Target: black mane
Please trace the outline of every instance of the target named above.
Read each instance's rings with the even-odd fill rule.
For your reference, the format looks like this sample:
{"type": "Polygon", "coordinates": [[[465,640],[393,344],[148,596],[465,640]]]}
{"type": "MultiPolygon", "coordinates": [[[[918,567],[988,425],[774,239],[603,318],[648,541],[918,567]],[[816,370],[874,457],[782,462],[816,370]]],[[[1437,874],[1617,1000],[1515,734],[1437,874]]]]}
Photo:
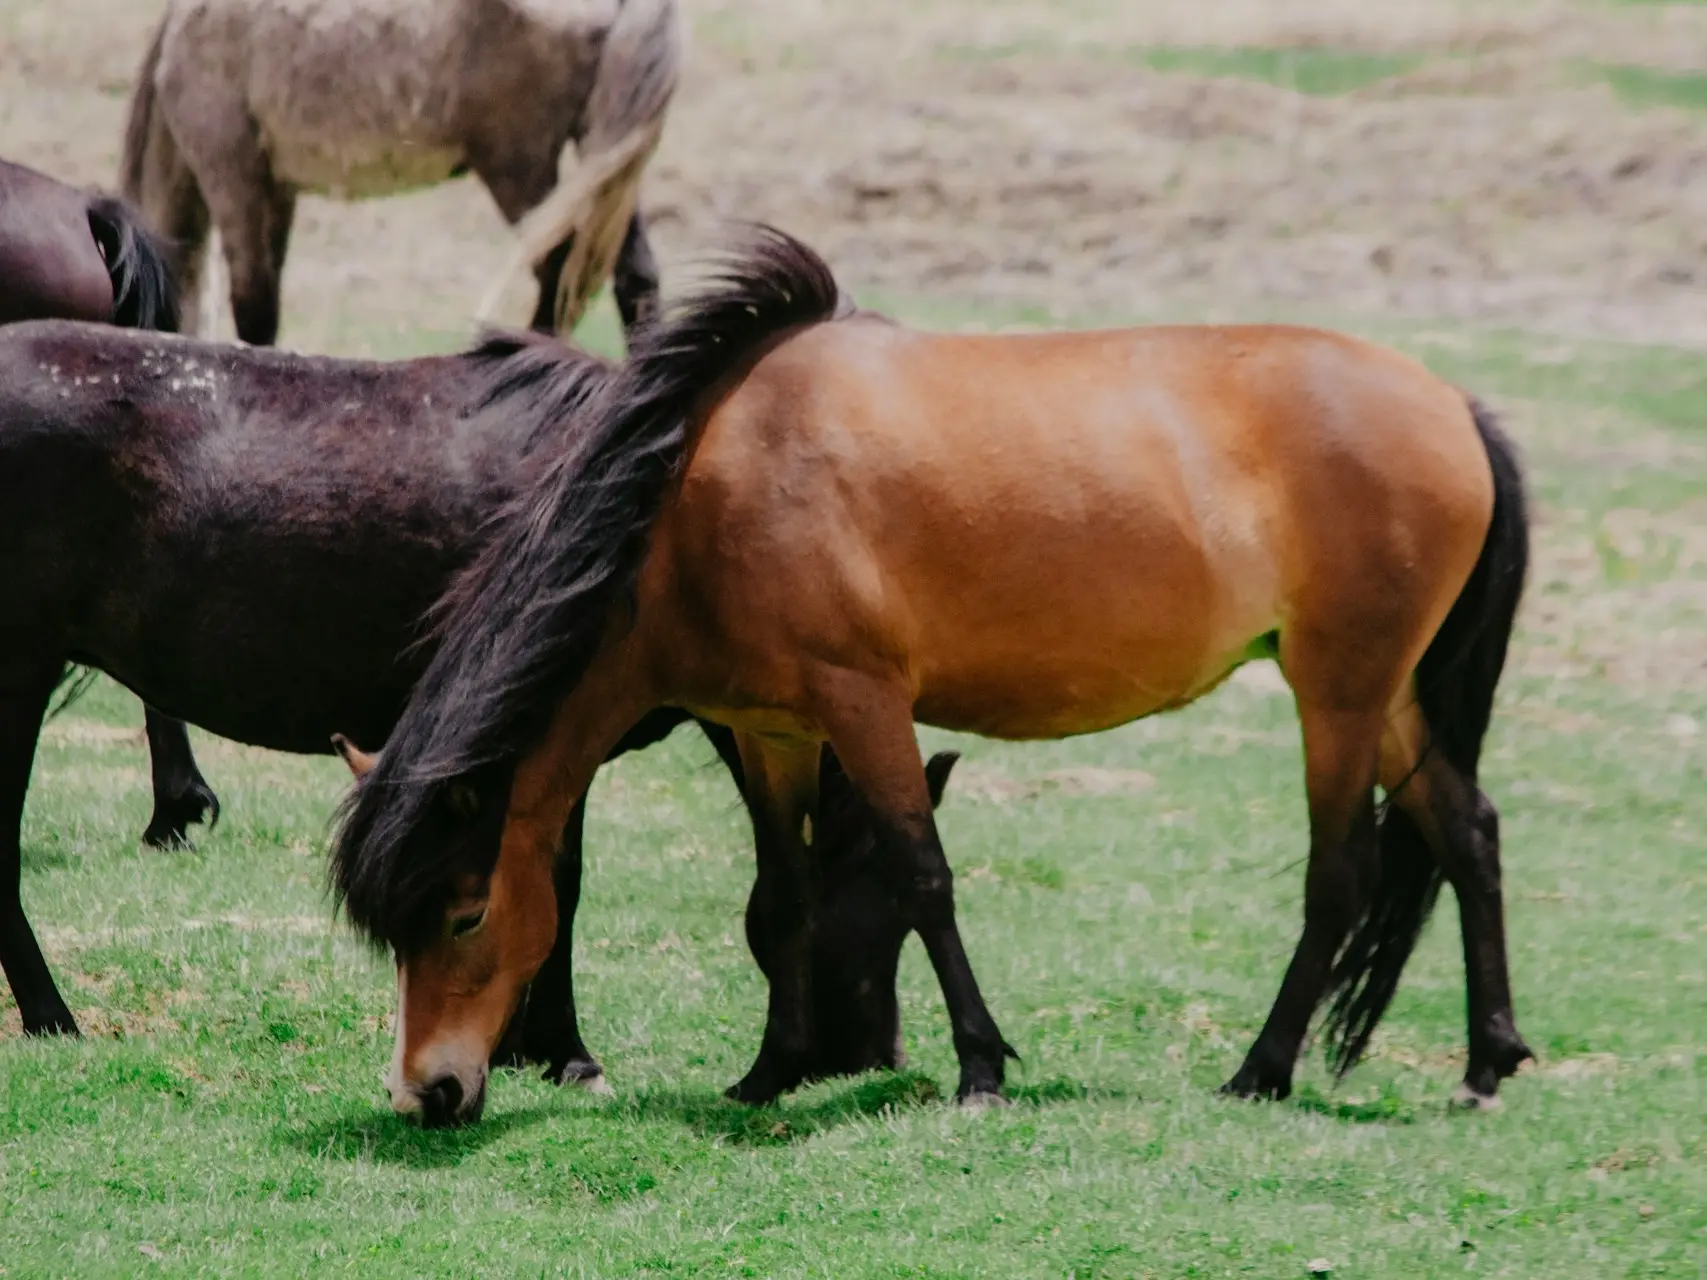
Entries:
{"type": "Polygon", "coordinates": [[[498,848],[494,833],[450,830],[439,799],[452,779],[470,782],[486,810],[503,807],[514,762],[537,743],[552,712],[582,677],[609,625],[613,609],[629,605],[655,518],[686,451],[692,405],[703,390],[779,333],[836,317],[841,299],[830,268],[810,248],[775,230],[758,227],[750,245],[730,255],[717,275],[670,318],[642,335],[625,363],[600,377],[565,385],[553,376],[528,380],[525,395],[510,385],[504,402],[560,425],[564,447],[544,467],[533,487],[495,522],[491,538],[434,609],[437,650],[374,770],[347,800],[332,850],[331,879],[350,920],[374,939],[407,953],[437,928],[454,875],[489,875],[498,848]],[[429,826],[440,838],[414,839],[429,826]]]}

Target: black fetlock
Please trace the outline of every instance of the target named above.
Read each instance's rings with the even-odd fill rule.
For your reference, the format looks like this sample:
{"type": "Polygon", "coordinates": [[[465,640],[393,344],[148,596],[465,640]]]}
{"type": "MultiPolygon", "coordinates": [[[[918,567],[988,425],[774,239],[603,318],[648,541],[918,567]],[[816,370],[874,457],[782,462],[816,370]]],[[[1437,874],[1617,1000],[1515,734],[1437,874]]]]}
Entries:
{"type": "Polygon", "coordinates": [[[1254,1100],[1285,1101],[1292,1093],[1292,1071],[1290,1066],[1275,1063],[1254,1049],[1232,1078],[1221,1087],[1219,1092],[1224,1095],[1254,1100]]]}
{"type": "Polygon", "coordinates": [[[219,822],[220,802],[206,783],[199,780],[191,783],[186,790],[172,796],[156,795],[153,815],[142,837],[144,843],[152,847],[164,849],[183,849],[192,847],[187,828],[193,824],[207,823],[210,829],[219,822]]]}

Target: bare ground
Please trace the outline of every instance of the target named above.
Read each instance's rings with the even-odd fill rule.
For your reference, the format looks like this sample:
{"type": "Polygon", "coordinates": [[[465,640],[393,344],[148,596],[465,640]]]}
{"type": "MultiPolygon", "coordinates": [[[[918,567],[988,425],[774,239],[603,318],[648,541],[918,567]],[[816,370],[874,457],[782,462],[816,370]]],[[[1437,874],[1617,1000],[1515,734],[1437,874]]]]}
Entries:
{"type": "MultiPolygon", "coordinates": [[[[1398,312],[1707,346],[1707,114],[1624,105],[1592,68],[1599,62],[1698,72],[1707,66],[1707,7],[1481,0],[1204,0],[1188,6],[1156,0],[687,0],[695,31],[691,68],[648,187],[668,265],[705,248],[726,218],[768,218],[813,240],[856,288],[1021,303],[1059,314],[1228,315],[1307,306],[1331,312],[1398,312]],[[1269,46],[1411,56],[1416,65],[1341,97],[1311,97],[1267,82],[1150,70],[1143,53],[1155,47],[1269,46]]],[[[479,187],[462,182],[434,192],[350,208],[310,201],[303,212],[289,276],[288,339],[302,346],[352,350],[423,325],[459,333],[508,247],[502,225],[479,187]]],[[[111,180],[129,84],[161,5],[157,0],[5,0],[0,5],[0,152],[87,183],[111,180]]]]}

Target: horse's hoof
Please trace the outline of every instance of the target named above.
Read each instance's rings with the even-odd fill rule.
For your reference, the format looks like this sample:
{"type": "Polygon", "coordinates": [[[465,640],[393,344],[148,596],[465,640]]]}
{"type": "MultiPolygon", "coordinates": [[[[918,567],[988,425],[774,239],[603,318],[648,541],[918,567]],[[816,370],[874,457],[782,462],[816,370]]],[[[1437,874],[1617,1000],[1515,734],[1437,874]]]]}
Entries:
{"type": "Polygon", "coordinates": [[[761,1106],[773,1103],[784,1093],[798,1084],[799,1080],[787,1083],[767,1072],[761,1073],[755,1070],[725,1091],[725,1097],[746,1105],[761,1106]]]}
{"type": "Polygon", "coordinates": [[[1276,1081],[1262,1078],[1258,1073],[1242,1067],[1236,1075],[1218,1089],[1219,1095],[1254,1101],[1283,1101],[1290,1096],[1291,1080],[1276,1081]]]}
{"type": "Polygon", "coordinates": [[[187,830],[191,825],[207,823],[210,828],[218,823],[221,805],[216,795],[204,784],[197,783],[179,795],[168,797],[157,797],[154,811],[142,837],[143,843],[151,847],[167,850],[181,850],[193,847],[187,830]]]}
{"type": "Polygon", "coordinates": [[[571,1061],[550,1077],[561,1086],[578,1088],[596,1096],[613,1096],[614,1092],[599,1063],[584,1061],[571,1061]]]}
{"type": "Polygon", "coordinates": [[[1454,1091],[1451,1101],[1452,1107],[1456,1109],[1489,1112],[1503,1108],[1503,1101],[1497,1094],[1479,1092],[1467,1082],[1461,1082],[1454,1091]]]}
{"type": "Polygon", "coordinates": [[[963,1109],[974,1112],[1011,1107],[1012,1103],[998,1092],[987,1090],[977,1090],[957,1097],[957,1104],[963,1109]]]}
{"type": "Polygon", "coordinates": [[[24,1035],[35,1037],[62,1036],[80,1039],[81,1033],[71,1013],[62,1006],[59,1010],[42,1019],[36,1020],[25,1018],[23,1024],[24,1035]]]}

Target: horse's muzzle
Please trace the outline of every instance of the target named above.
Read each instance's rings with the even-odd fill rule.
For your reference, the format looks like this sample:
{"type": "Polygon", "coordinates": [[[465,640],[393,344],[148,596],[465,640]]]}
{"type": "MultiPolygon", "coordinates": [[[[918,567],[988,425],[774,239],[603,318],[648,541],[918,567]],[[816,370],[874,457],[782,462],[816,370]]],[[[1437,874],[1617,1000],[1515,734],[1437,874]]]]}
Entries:
{"type": "Polygon", "coordinates": [[[466,1097],[462,1082],[454,1075],[447,1074],[435,1080],[419,1093],[422,1123],[425,1128],[449,1128],[477,1123],[482,1116],[486,1095],[486,1080],[483,1073],[476,1090],[471,1097],[466,1097]]]}

